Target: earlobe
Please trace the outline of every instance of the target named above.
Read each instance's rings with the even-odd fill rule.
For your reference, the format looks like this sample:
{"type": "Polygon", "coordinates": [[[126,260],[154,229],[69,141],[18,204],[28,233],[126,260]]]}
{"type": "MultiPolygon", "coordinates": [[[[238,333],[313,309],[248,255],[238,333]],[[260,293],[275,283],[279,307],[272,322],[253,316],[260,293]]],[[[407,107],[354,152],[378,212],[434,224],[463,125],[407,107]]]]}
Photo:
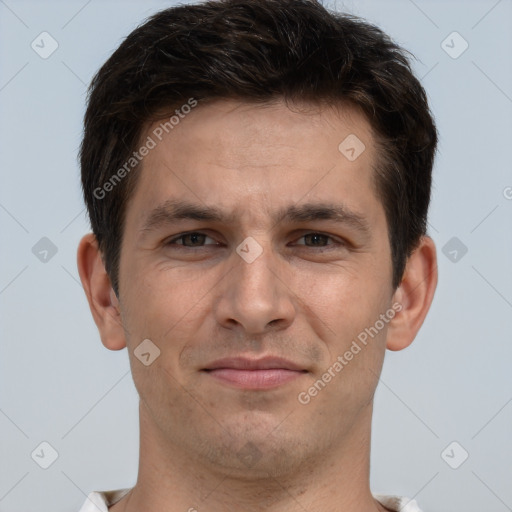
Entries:
{"type": "Polygon", "coordinates": [[[98,328],[102,342],[109,350],[120,350],[126,346],[125,336],[121,318],[119,301],[113,291],[109,277],[105,269],[97,241],[93,233],[89,233],[81,239],[77,253],[77,264],[80,277],[89,305],[93,318],[98,328]]]}
{"type": "Polygon", "coordinates": [[[423,236],[417,248],[408,259],[403,278],[393,297],[393,304],[400,304],[401,309],[389,324],[386,348],[394,351],[404,349],[412,343],[424,320],[431,305],[437,284],[438,275],[436,249],[433,240],[427,236],[423,236]]]}

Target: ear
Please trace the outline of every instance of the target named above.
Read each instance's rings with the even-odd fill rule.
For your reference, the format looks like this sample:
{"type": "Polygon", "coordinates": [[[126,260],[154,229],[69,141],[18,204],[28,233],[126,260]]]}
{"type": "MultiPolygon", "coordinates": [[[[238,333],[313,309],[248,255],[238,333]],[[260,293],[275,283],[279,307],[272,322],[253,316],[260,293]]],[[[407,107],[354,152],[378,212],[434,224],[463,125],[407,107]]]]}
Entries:
{"type": "Polygon", "coordinates": [[[120,313],[120,304],[113,290],[101,256],[96,238],[92,232],[84,236],[80,241],[77,253],[77,264],[80,277],[89,305],[94,320],[98,328],[103,345],[111,350],[120,350],[126,346],[125,336],[120,313]]]}
{"type": "Polygon", "coordinates": [[[395,317],[389,323],[386,348],[394,351],[404,349],[412,343],[424,320],[431,305],[437,284],[438,275],[436,249],[433,240],[427,236],[423,236],[418,246],[408,259],[402,281],[393,296],[393,304],[397,304],[395,317]]]}

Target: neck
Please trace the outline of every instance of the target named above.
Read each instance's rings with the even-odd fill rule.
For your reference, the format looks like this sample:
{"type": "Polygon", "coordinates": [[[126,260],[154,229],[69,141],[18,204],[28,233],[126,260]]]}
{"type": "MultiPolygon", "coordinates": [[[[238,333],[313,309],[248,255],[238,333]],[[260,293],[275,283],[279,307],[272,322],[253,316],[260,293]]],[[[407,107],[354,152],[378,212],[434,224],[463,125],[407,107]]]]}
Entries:
{"type": "Polygon", "coordinates": [[[372,409],[371,403],[360,414],[345,438],[337,445],[305,461],[297,468],[278,475],[255,475],[249,471],[246,476],[231,472],[225,467],[213,467],[202,458],[195,458],[176,445],[169,445],[169,441],[156,426],[141,402],[140,413],[140,452],[139,473],[137,483],[127,496],[111,508],[109,512],[136,512],[142,510],[149,512],[164,510],[171,512],[185,511],[192,512],[204,510],[211,512],[223,512],[237,509],[272,512],[323,512],[327,511],[360,512],[382,512],[387,510],[372,497],[369,486],[370,433],[372,409]]]}

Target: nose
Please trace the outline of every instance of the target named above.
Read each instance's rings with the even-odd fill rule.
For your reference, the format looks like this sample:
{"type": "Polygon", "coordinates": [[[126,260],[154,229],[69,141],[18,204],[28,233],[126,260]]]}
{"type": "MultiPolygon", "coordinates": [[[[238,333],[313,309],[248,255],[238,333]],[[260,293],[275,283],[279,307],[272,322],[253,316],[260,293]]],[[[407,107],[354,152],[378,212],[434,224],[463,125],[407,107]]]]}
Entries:
{"type": "Polygon", "coordinates": [[[282,267],[287,263],[279,260],[270,247],[266,246],[261,254],[254,261],[248,262],[235,253],[233,258],[240,258],[224,279],[216,302],[215,313],[219,324],[226,328],[242,330],[246,334],[252,335],[265,333],[270,329],[285,329],[292,324],[296,314],[296,302],[294,293],[289,287],[286,276],[290,273],[282,267]]]}

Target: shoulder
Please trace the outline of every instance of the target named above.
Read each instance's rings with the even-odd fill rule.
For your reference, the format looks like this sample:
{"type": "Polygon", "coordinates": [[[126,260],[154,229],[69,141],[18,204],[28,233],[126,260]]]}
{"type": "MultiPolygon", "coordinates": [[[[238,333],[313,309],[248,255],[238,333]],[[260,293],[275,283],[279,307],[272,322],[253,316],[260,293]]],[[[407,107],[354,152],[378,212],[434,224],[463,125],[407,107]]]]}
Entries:
{"type": "Polygon", "coordinates": [[[94,491],[89,494],[79,512],[108,512],[108,508],[116,503],[124,497],[131,489],[127,488],[128,489],[122,489],[107,491],[94,491]]]}
{"type": "Polygon", "coordinates": [[[392,511],[397,512],[422,512],[417,503],[416,500],[412,499],[402,496],[379,494],[373,493],[373,497],[378,501],[384,506],[392,511]]]}

